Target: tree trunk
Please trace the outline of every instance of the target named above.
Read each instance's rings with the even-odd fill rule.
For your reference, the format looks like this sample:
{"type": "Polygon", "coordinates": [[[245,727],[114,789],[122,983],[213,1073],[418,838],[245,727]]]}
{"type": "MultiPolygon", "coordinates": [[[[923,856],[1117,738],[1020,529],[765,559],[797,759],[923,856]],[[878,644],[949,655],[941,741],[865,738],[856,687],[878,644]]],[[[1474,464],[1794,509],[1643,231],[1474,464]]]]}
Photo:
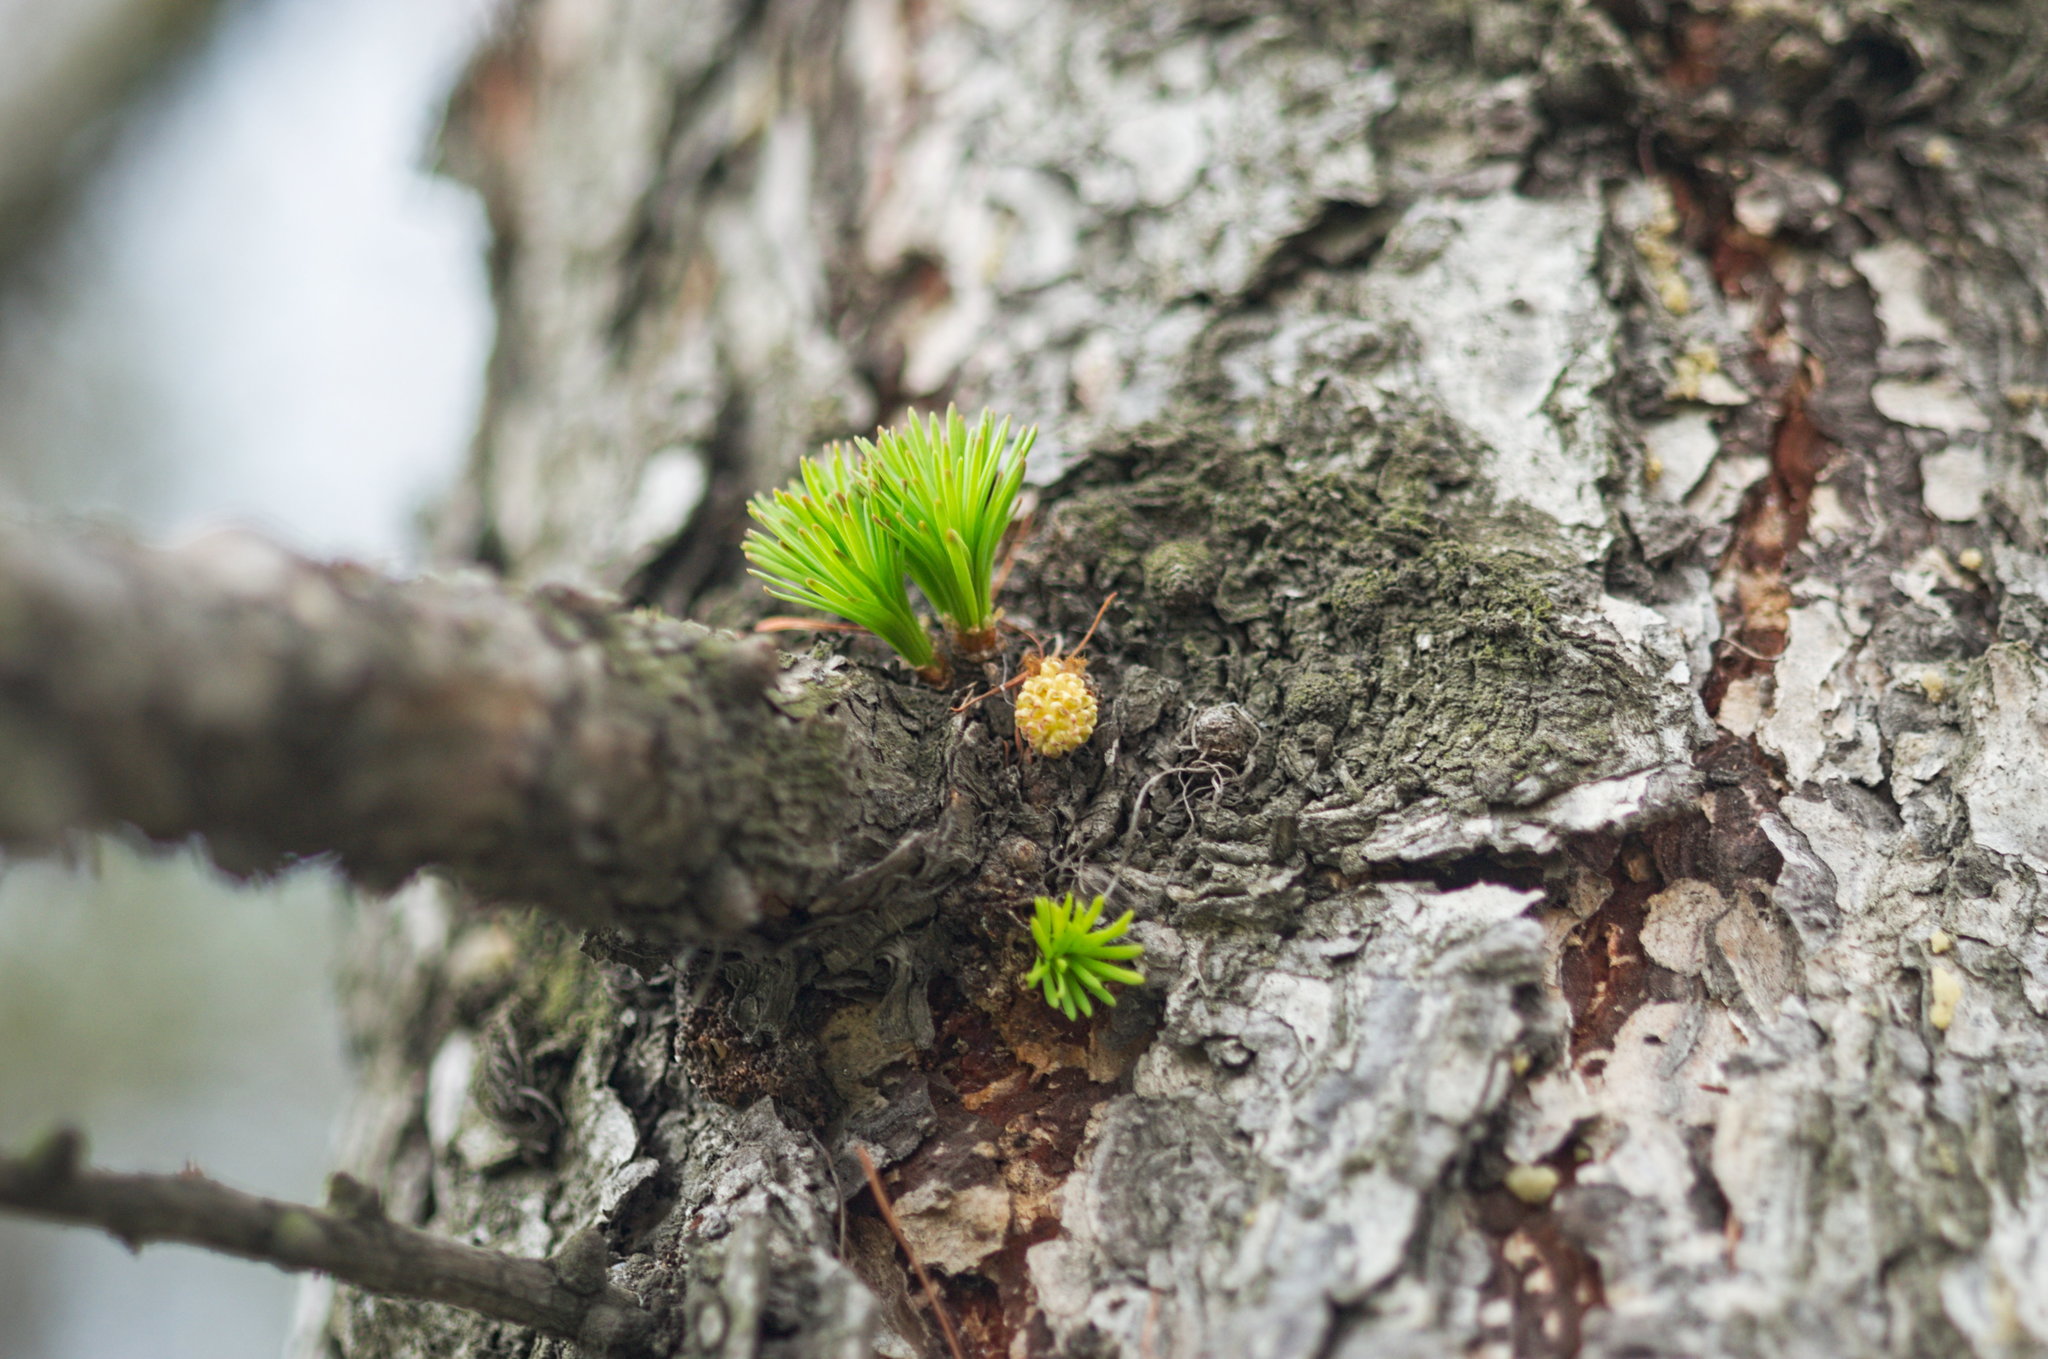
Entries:
{"type": "MultiPolygon", "coordinates": [[[[728,626],[764,613],[736,554],[745,501],[818,443],[947,400],[1040,423],[1040,498],[1005,606],[1048,643],[1120,592],[1090,653],[1105,716],[1092,744],[1067,761],[1018,761],[1001,698],[955,715],[862,642],[840,647],[889,699],[844,719],[859,749],[915,749],[855,800],[961,808],[975,853],[872,882],[865,930],[669,959],[555,925],[459,913],[430,885],[368,911],[349,997],[366,1079],[346,1158],[405,1222],[535,1256],[595,1221],[681,1355],[937,1355],[942,1342],[859,1174],[856,1144],[880,1161],[904,1231],[976,1355],[1314,1356],[2048,1353],[2048,646],[2048,12],[1978,0],[1754,4],[1404,0],[1282,10],[1228,0],[1082,5],[529,0],[457,101],[447,154],[492,206],[501,328],[486,429],[437,541],[523,581],[565,577],[728,626]],[[1136,911],[1148,982],[1091,1025],[1063,1022],[1022,987],[1030,897],[1076,889],[1136,911]]],[[[315,1343],[348,1358],[558,1352],[503,1324],[339,1290],[315,1343]]]]}

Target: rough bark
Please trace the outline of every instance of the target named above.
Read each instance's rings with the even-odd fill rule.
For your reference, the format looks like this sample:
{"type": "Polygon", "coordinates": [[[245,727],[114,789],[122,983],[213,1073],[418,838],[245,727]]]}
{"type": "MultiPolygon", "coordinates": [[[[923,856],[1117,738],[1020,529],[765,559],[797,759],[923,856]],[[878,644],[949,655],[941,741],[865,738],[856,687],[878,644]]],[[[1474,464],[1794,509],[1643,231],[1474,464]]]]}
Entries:
{"type": "Polygon", "coordinates": [[[482,577],[394,582],[353,565],[319,566],[243,534],[220,534],[173,553],[145,549],[115,537],[20,523],[0,525],[0,760],[13,773],[0,790],[0,845],[39,847],[79,827],[131,826],[161,843],[202,835],[214,860],[233,872],[265,872],[302,857],[329,856],[359,885],[388,892],[422,869],[440,868],[485,902],[535,905],[572,924],[631,933],[644,944],[777,936],[858,905],[882,882],[907,906],[920,896],[917,874],[972,850],[973,834],[892,758],[917,755],[917,744],[849,740],[873,706],[873,687],[820,663],[780,670],[773,650],[562,587],[515,594],[482,577]]]}
{"type": "MultiPolygon", "coordinates": [[[[424,888],[373,914],[353,995],[367,1078],[350,1164],[410,1218],[531,1255],[602,1220],[628,1286],[701,1355],[933,1353],[934,1340],[855,1172],[855,1143],[884,1165],[904,1228],[979,1352],[1123,1356],[2048,1354],[2048,934],[2043,933],[2048,461],[2048,42],[2041,7],[1966,3],[1660,4],[1052,5],[534,0],[468,83],[449,152],[492,204],[503,328],[486,431],[441,542],[523,578],[568,574],[723,622],[758,610],[734,573],[735,507],[817,439],[858,431],[910,400],[992,404],[1044,425],[1041,505],[1007,605],[1037,630],[1077,629],[1108,590],[1124,592],[1093,649],[1106,717],[1092,747],[1064,763],[1007,761],[1000,701],[955,718],[874,670],[863,742],[913,774],[861,798],[931,797],[965,809],[977,858],[949,860],[926,901],[828,949],[627,968],[548,926],[455,921],[424,888]],[[1060,1024],[1021,990],[1020,902],[1076,886],[1137,910],[1150,981],[1094,1027],[1060,1024]],[[685,525],[674,492],[699,465],[710,491],[685,525]]],[[[344,1356],[482,1355],[525,1345],[501,1329],[342,1292],[318,1340],[344,1356]]]]}

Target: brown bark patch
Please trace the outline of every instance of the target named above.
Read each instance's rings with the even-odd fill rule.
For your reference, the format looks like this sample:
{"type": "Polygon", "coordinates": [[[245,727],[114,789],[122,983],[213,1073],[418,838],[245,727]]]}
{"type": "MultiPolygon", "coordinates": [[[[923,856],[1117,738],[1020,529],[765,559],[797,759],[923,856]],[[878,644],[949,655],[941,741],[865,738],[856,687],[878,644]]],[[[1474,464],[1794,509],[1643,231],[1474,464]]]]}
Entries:
{"type": "Polygon", "coordinates": [[[1731,682],[1768,673],[1786,646],[1792,602],[1789,566],[1793,554],[1805,538],[1814,493],[1827,451],[1807,407],[1815,385],[1811,367],[1803,367],[1792,375],[1780,398],[1780,413],[1771,437],[1771,475],[1742,509],[1723,569],[1734,575],[1734,604],[1726,610],[1724,645],[1701,695],[1709,713],[1718,713],[1731,682]]]}
{"type": "Polygon", "coordinates": [[[798,1121],[813,1126],[823,1125],[833,1114],[830,1082],[820,1072],[816,1039],[808,1033],[790,1032],[774,1043],[751,1042],[734,1022],[722,996],[712,1003],[701,1004],[680,1013],[673,1054],[693,1087],[711,1098],[740,1110],[763,1098],[772,1098],[798,1121]]]}
{"type": "Polygon", "coordinates": [[[1721,79],[1722,43],[1725,26],[1718,18],[1707,15],[1688,15],[1674,25],[1673,54],[1663,74],[1673,87],[1686,91],[1702,90],[1717,83],[1721,79]]]}
{"type": "Polygon", "coordinates": [[[1630,1015],[1652,1001],[1680,998],[1684,992],[1684,978],[1651,960],[1641,938],[1650,898],[1666,886],[1648,843],[1632,836],[1619,847],[1609,867],[1610,891],[1603,904],[1570,935],[1560,960],[1559,982],[1572,1016],[1570,1049],[1573,1061],[1600,1060],[1593,1055],[1607,1050],[1630,1015]]]}
{"type": "MultiPolygon", "coordinates": [[[[1541,1205],[1529,1205],[1499,1186],[1476,1198],[1479,1221],[1488,1238],[1494,1269],[1482,1291],[1482,1321],[1491,1344],[1505,1343],[1515,1359],[1569,1359],[1580,1352],[1586,1314],[1607,1304],[1598,1261],[1573,1238],[1552,1208],[1557,1197],[1541,1205]]],[[[1571,1140],[1541,1163],[1558,1172],[1560,1193],[1574,1181],[1579,1152],[1578,1142],[1571,1140]]]]}
{"type": "MultiPolygon", "coordinates": [[[[1037,1300],[1025,1259],[1030,1248],[1060,1234],[1060,1199],[1095,1111],[1114,1094],[1145,1038],[1122,1044],[1111,1042],[1108,1012],[1091,1021],[1069,1022],[1014,984],[1013,969],[991,968],[985,988],[939,980],[932,996],[937,1042],[916,1061],[928,1080],[938,1127],[911,1155],[883,1175],[912,1246],[935,1273],[941,1294],[970,1356],[1008,1356],[1020,1334],[1031,1353],[1050,1340],[1035,1323],[1037,1300]],[[988,1217],[999,1200],[1005,1204],[1002,1224],[988,1217]]],[[[863,1198],[855,1211],[873,1213],[873,1205],[863,1198]]]]}

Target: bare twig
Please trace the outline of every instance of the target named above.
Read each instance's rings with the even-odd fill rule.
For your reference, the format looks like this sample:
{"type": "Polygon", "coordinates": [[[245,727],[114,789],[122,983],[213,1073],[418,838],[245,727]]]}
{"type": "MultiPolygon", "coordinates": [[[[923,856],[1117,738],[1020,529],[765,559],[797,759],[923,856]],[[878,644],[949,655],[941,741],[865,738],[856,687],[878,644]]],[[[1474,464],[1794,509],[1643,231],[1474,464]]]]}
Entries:
{"type": "Polygon", "coordinates": [[[1780,660],[1790,645],[1781,646],[1780,653],[1765,654],[1748,647],[1731,637],[1725,636],[1716,640],[1715,645],[1724,646],[1748,658],[1767,663],[1780,660]]]}
{"type": "Polygon", "coordinates": [[[595,1354],[632,1355],[648,1352],[655,1323],[637,1299],[606,1280],[604,1242],[593,1229],[576,1234],[549,1260],[526,1259],[449,1240],[386,1220],[374,1194],[344,1175],[333,1178],[329,1211],[243,1193],[189,1171],[178,1175],[118,1174],[83,1169],[83,1140],[75,1131],[63,1130],[20,1159],[0,1157],[0,1208],[48,1220],[99,1227],[135,1249],[152,1242],[180,1242],[271,1264],[286,1271],[318,1271],[373,1293],[449,1304],[579,1343],[595,1354]]]}
{"type": "Polygon", "coordinates": [[[884,1221],[909,1260],[941,1329],[953,1359],[965,1359],[961,1343],[938,1291],[901,1228],[877,1169],[865,1147],[855,1144],[855,1150],[884,1221]]]}
{"type": "Polygon", "coordinates": [[[870,630],[850,622],[797,616],[784,616],[779,615],[762,618],[751,629],[756,633],[775,633],[797,631],[820,631],[872,635],[870,630]]]}

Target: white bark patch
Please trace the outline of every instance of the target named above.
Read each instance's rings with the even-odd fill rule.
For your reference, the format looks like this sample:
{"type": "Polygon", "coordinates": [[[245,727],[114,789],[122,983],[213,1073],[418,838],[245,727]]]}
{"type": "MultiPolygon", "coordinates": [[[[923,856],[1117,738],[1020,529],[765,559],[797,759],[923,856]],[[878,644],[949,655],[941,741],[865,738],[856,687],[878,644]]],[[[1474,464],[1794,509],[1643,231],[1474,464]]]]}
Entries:
{"type": "Polygon", "coordinates": [[[639,1137],[633,1118],[616,1095],[608,1087],[597,1084],[594,1070],[589,1076],[587,1089],[567,1113],[583,1141],[585,1158],[597,1171],[607,1175],[625,1169],[633,1160],[638,1149],[639,1137]]]}
{"type": "Polygon", "coordinates": [[[1765,717],[1768,694],[1766,683],[1754,677],[1743,677],[1730,682],[1716,715],[1719,725],[1735,735],[1746,739],[1753,736],[1765,717]]]}
{"type": "Polygon", "coordinates": [[[457,1030],[442,1044],[429,1066],[425,1110],[425,1120],[430,1140],[437,1150],[446,1148],[455,1138],[468,1097],[476,1056],[476,1047],[473,1037],[465,1031],[457,1030]]]}
{"type": "Polygon", "coordinates": [[[1810,780],[1826,754],[1830,735],[1835,732],[1845,696],[1833,678],[1837,667],[1848,656],[1852,638],[1833,602],[1819,601],[1791,611],[1786,647],[1775,668],[1774,711],[1756,730],[1761,745],[1785,761],[1788,781],[1796,787],[1810,780]]]}
{"type": "Polygon", "coordinates": [[[1966,431],[1982,431],[1990,428],[1989,418],[1978,403],[1955,377],[1944,376],[1925,380],[1881,380],[1872,385],[1872,400],[1882,414],[1899,423],[1954,434],[1966,431]]]}
{"type": "Polygon", "coordinates": [[[2048,867],[2048,717],[2048,685],[2044,685],[2041,663],[2022,647],[2006,643],[1988,650],[1972,680],[1966,701],[1970,730],[1968,758],[1954,776],[1955,787],[1969,809],[1972,837],[1978,845],[1999,853],[2025,856],[2038,872],[2048,867]]]}
{"type": "Polygon", "coordinates": [[[1682,879],[1648,899],[1646,918],[1640,936],[1645,953],[1655,962],[1682,975],[1699,976],[1706,965],[1705,932],[1712,923],[1730,909],[1726,900],[1710,883],[1695,879],[1682,879]]]}
{"type": "MultiPolygon", "coordinates": [[[[1717,1088],[1725,1078],[1724,1063],[1749,1045],[1720,1006],[1703,1009],[1680,1001],[1646,1004],[1628,1017],[1591,1077],[1577,1063],[1547,1072],[1529,1087],[1530,1105],[1516,1107],[1505,1150],[1516,1155],[1546,1154],[1574,1131],[1582,1133],[1593,1158],[1578,1168],[1575,1193],[1607,1197],[1620,1190],[1675,1224],[1691,1220],[1688,1198],[1694,1191],[1695,1172],[1687,1141],[1691,1130],[1712,1127],[1727,1096],[1717,1088]]],[[[1701,1262],[1712,1259],[1723,1243],[1709,1235],[1675,1232],[1654,1254],[1666,1262],[1689,1257],[1701,1262]]],[[[1626,1284],[1609,1298],[1619,1306],[1631,1291],[1626,1284]]]]}
{"type": "Polygon", "coordinates": [[[877,115],[862,124],[867,183],[861,208],[863,260],[883,277],[914,256],[938,262],[947,292],[907,335],[905,384],[923,392],[960,378],[964,403],[983,390],[1006,390],[1021,408],[1086,416],[1047,424],[1031,469],[1035,479],[1051,480],[1069,455],[1103,430],[1155,418],[1186,371],[1187,353],[1209,312],[1191,297],[1235,297],[1253,284],[1285,240],[1312,223],[1331,201],[1370,206],[1384,197],[1372,124],[1396,99],[1391,79],[1334,53],[1308,57],[1225,36],[1190,35],[1136,64],[1121,58],[1114,17],[1089,11],[1049,14],[1041,7],[979,2],[956,25],[906,26],[893,15],[861,11],[859,70],[882,69],[869,94],[877,115]]]}
{"type": "Polygon", "coordinates": [[[1711,1162],[1714,1175],[1743,1231],[1733,1248],[1734,1262],[1743,1273],[1762,1278],[1784,1277],[1797,1272],[1794,1262],[1802,1259],[1811,1227],[1805,1205],[1815,1172],[1809,1163],[1785,1161],[1784,1148],[1796,1144],[1805,1126],[1804,1112],[1796,1099],[1752,1097],[1729,1100],[1714,1131],[1711,1162]]]}
{"type": "Polygon", "coordinates": [[[1485,469],[1500,495],[1543,511],[1590,548],[1601,540],[1607,517],[1595,482],[1606,473],[1612,444],[1579,427],[1598,406],[1595,391],[1609,373],[1605,357],[1613,340],[1613,313],[1586,283],[1594,261],[1602,213],[1595,201],[1539,202],[1504,193],[1474,202],[1455,201],[1418,204],[1389,238],[1369,292],[1377,305],[1373,314],[1400,316],[1418,337],[1422,369],[1449,413],[1479,436],[1490,450],[1485,469]]]}
{"type": "Polygon", "coordinates": [[[706,479],[702,459],[692,451],[676,446],[651,453],[643,466],[630,508],[620,522],[617,550],[622,557],[648,553],[682,529],[686,519],[703,492],[706,479]]]}
{"type": "Polygon", "coordinates": [[[1942,1279],[1941,1296],[1945,1315],[1971,1340],[1978,1354],[2011,1353],[2030,1338],[2036,1346],[2048,1346],[2048,1194],[2038,1189],[2017,1206],[1996,1202],[1993,1211],[1994,1226],[1983,1256],[1956,1263],[1942,1279]]]}
{"type": "Polygon", "coordinates": [[[1794,959],[1788,938],[1774,922],[1762,915],[1748,895],[1739,893],[1731,908],[1711,925],[1712,942],[1732,972],[1746,1002],[1758,1016],[1775,1016],[1783,1002],[1795,990],[1794,959]]]}
{"type": "Polygon", "coordinates": [[[1664,663],[1666,667],[1661,677],[1667,685],[1690,690],[1694,672],[1682,638],[1666,616],[1652,607],[1627,599],[1603,593],[1598,600],[1601,614],[1623,640],[1647,660],[1664,663]]]}
{"type": "Polygon", "coordinates": [[[1878,841],[1869,828],[1822,798],[1792,797],[1779,805],[1784,818],[1804,837],[1807,847],[1825,866],[1834,879],[1834,903],[1842,915],[1855,918],[1876,907],[1886,859],[1874,851],[1878,841]]]}
{"type": "Polygon", "coordinates": [[[1213,148],[1204,118],[1228,118],[1228,106],[1213,99],[1204,103],[1160,104],[1109,129],[1104,148],[1130,170],[1137,201],[1154,208],[1168,207],[1184,198],[1195,183],[1213,148]]]}
{"type": "Polygon", "coordinates": [[[1657,473],[1650,488],[1659,499],[1681,502],[1701,480],[1719,449],[1711,411],[1691,410],[1648,425],[1643,431],[1647,455],[1654,459],[1657,473]]]}
{"type": "Polygon", "coordinates": [[[1926,294],[1926,278],[1929,262],[1925,254],[1908,241],[1897,240],[1852,254],[1852,260],[1871,287],[1887,344],[1898,346],[1914,341],[1930,341],[1946,346],[1954,342],[1948,327],[1928,305],[1926,294]]]}
{"type": "Polygon", "coordinates": [[[1685,501],[1687,509],[1707,522],[1720,523],[1731,519],[1749,489],[1770,473],[1769,459],[1759,455],[1718,457],[1711,463],[1704,477],[1685,501]]]}
{"type": "Polygon", "coordinates": [[[1975,444],[1959,443],[1940,452],[1922,457],[1923,500],[1930,513],[1948,522],[1967,523],[1977,519],[1993,480],[1984,450],[1975,444]]]}
{"type": "Polygon", "coordinates": [[[1862,521],[1846,504],[1839,488],[1830,483],[1823,482],[1815,486],[1811,499],[1808,526],[1808,536],[1821,546],[1831,546],[1860,532],[1862,521]]]}
{"type": "Polygon", "coordinates": [[[894,1204],[901,1228],[917,1259],[952,1274],[968,1270],[1003,1246],[1010,1224],[1011,1204],[1009,1192],[996,1185],[977,1184],[954,1190],[934,1182],[919,1186],[894,1204]]]}
{"type": "Polygon", "coordinates": [[[1187,937],[1188,961],[1168,1000],[1163,1038],[1139,1061],[1134,1092],[1107,1105],[1066,1193],[1067,1241],[1034,1248],[1029,1258],[1040,1301],[1056,1336],[1069,1340],[1091,1325],[1113,1337],[1123,1353],[1215,1353],[1289,1359],[1323,1352],[1334,1306],[1357,1302],[1402,1269],[1426,1195],[1484,1127],[1510,1087],[1513,1054],[1545,1041],[1540,1032],[1562,1016],[1528,1014],[1515,995],[1539,977],[1543,932],[1526,914],[1542,895],[1489,884],[1452,892],[1392,884],[1317,904],[1299,933],[1285,940],[1238,933],[1187,937]],[[1169,1294],[1173,1305],[1153,1310],[1135,1281],[1169,1294]],[[1150,1345],[1140,1342],[1148,1311],[1156,1312],[1150,1345]]]}
{"type": "MultiPolygon", "coordinates": [[[[1369,863],[1422,862],[1445,859],[1483,847],[1502,852],[1550,853],[1560,849],[1571,835],[1632,826],[1675,805],[1695,791],[1697,779],[1683,767],[1673,763],[1578,785],[1531,807],[1490,809],[1476,813],[1460,813],[1432,798],[1376,820],[1371,835],[1357,846],[1360,859],[1369,863]]],[[[1329,813],[1305,813],[1303,825],[1357,818],[1348,805],[1329,813]]]]}
{"type": "Polygon", "coordinates": [[[660,1161],[652,1157],[643,1157],[618,1168],[605,1178],[600,1187],[598,1197],[598,1211],[608,1216],[614,1214],[631,1195],[657,1176],[660,1170],[660,1161]]]}
{"type": "Polygon", "coordinates": [[[438,1154],[451,1154],[474,1172],[491,1169],[517,1159],[521,1150],[518,1142],[486,1118],[469,1098],[478,1050],[473,1035],[459,1029],[443,1042],[429,1067],[425,1111],[429,1139],[438,1154]]]}
{"type": "MultiPolygon", "coordinates": [[[[2022,877],[2001,880],[1987,896],[1967,896],[1953,903],[1948,920],[1957,932],[1996,948],[2009,949],[2030,959],[2030,968],[2039,966],[2037,955],[2048,948],[2048,939],[2034,928],[2039,907],[2038,892],[2030,879],[2022,877]]],[[[1936,940],[1930,937],[1929,952],[1939,954],[1950,950],[1936,947],[1936,940]]],[[[1940,930],[1936,932],[1952,946],[1953,938],[1940,930]]]]}

